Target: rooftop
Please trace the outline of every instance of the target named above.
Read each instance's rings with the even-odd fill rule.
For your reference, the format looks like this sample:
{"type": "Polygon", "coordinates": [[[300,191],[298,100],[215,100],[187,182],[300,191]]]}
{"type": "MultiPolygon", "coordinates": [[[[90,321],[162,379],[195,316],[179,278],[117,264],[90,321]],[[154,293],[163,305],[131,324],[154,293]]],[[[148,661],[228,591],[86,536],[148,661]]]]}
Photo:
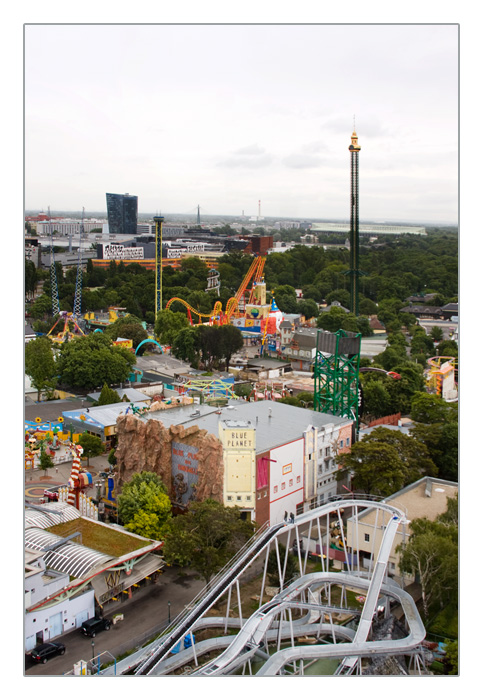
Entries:
{"type": "Polygon", "coordinates": [[[159,420],[166,427],[173,425],[196,426],[218,437],[220,421],[229,420],[251,422],[252,426],[256,428],[256,452],[260,453],[300,438],[307,429],[312,426],[321,429],[334,426],[341,426],[351,422],[348,418],[330,415],[269,400],[253,402],[231,400],[228,406],[221,408],[216,408],[205,404],[201,405],[194,411],[192,406],[179,407],[165,411],[153,412],[140,418],[140,420],[159,420]]]}
{"type": "MultiPolygon", "coordinates": [[[[425,517],[433,521],[439,515],[445,512],[447,508],[447,499],[457,497],[459,484],[431,477],[425,477],[409,485],[382,501],[400,509],[407,514],[408,521],[425,517]]],[[[375,524],[376,511],[369,508],[359,515],[359,520],[367,524],[375,524]]]]}

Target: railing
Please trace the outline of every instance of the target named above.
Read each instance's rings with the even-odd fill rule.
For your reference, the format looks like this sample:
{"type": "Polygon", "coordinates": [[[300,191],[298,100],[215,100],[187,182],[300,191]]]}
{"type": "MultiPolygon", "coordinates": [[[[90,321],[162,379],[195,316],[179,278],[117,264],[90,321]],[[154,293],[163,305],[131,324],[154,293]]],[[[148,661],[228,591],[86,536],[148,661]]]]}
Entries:
{"type": "Polygon", "coordinates": [[[210,608],[223,594],[232,582],[242,573],[243,569],[248,567],[251,563],[250,554],[254,554],[264,547],[270,539],[265,536],[272,531],[272,537],[284,524],[270,528],[267,521],[257,532],[218,573],[210,583],[201,590],[191,603],[187,611],[178,615],[169,627],[160,634],[160,646],[151,652],[151,658],[145,659],[138,667],[138,673],[143,674],[153,668],[169,651],[179,641],[188,633],[196,620],[205,610],[210,608]],[[172,631],[168,638],[168,629],[172,631]]]}

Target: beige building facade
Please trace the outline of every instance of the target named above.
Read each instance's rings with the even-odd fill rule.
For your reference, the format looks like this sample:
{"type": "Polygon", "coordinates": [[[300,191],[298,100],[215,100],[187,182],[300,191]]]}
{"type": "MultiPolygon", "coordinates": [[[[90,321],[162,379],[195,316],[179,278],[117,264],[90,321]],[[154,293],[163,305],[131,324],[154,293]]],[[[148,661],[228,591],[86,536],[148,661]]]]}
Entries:
{"type": "MultiPolygon", "coordinates": [[[[455,498],[458,494],[458,484],[456,483],[431,477],[424,477],[382,501],[403,511],[406,515],[406,523],[400,524],[391,551],[388,562],[388,573],[399,584],[405,586],[411,583],[414,579],[403,574],[399,568],[400,552],[396,551],[398,546],[411,535],[411,521],[416,519],[425,517],[433,521],[447,510],[447,498],[455,498]]],[[[376,558],[381,544],[388,516],[386,515],[386,522],[382,521],[383,516],[374,509],[369,508],[358,515],[357,521],[351,517],[347,522],[347,541],[356,543],[351,552],[357,556],[362,570],[368,570],[372,559],[376,558]]]]}

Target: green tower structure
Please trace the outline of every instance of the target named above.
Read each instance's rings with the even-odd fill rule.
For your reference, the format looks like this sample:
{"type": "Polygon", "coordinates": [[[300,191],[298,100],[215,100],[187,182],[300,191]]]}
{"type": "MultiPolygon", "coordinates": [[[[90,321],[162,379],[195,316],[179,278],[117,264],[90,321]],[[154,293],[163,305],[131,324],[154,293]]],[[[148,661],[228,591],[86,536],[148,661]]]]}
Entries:
{"type": "Polygon", "coordinates": [[[361,149],[355,129],[355,127],[351,137],[351,143],[349,147],[351,163],[351,182],[350,205],[350,268],[348,272],[350,279],[350,311],[357,316],[359,315],[359,276],[362,274],[359,268],[359,153],[361,149]]]}
{"type": "Polygon", "coordinates": [[[357,434],[359,422],[359,371],[361,340],[361,334],[340,330],[335,333],[319,330],[317,336],[316,355],[314,369],[314,410],[340,416],[344,416],[354,420],[357,434]]]}

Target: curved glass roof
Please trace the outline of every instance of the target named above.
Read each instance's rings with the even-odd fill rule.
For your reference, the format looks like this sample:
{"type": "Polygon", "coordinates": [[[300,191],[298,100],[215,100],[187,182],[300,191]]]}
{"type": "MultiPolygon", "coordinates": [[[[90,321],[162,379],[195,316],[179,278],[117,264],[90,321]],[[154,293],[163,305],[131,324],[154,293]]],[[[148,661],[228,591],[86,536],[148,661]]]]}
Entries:
{"type": "Polygon", "coordinates": [[[45,548],[50,547],[65,539],[57,535],[47,532],[40,528],[30,526],[25,533],[25,547],[39,551],[45,550],[43,556],[47,568],[66,573],[75,578],[81,578],[105,564],[115,559],[113,557],[70,541],[64,543],[50,550],[45,548]]]}
{"type": "Polygon", "coordinates": [[[42,528],[48,528],[54,525],[68,521],[78,519],[80,515],[79,511],[74,507],[66,503],[58,502],[47,504],[40,509],[26,507],[25,512],[25,528],[35,527],[42,528]]]}

